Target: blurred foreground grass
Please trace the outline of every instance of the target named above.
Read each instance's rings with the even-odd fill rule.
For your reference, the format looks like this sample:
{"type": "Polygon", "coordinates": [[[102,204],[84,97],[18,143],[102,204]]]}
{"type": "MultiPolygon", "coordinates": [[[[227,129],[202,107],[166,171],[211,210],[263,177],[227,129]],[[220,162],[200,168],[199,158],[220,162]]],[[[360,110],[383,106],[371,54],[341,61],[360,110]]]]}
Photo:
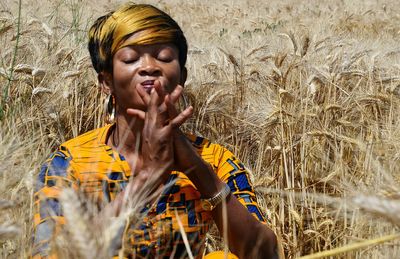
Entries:
{"type": "MultiPolygon", "coordinates": [[[[340,247],[360,241],[398,233],[400,209],[399,173],[400,169],[400,25],[400,4],[395,1],[289,1],[272,0],[265,4],[254,0],[242,1],[147,1],[167,11],[181,24],[189,41],[188,78],[185,98],[195,106],[195,116],[184,128],[226,146],[237,154],[251,171],[255,187],[272,227],[281,238],[286,255],[291,258],[340,247]]],[[[21,13],[18,17],[18,1],[7,0],[0,4],[0,85],[1,89],[0,176],[0,253],[2,257],[19,258],[28,255],[32,223],[32,195],[36,176],[42,162],[57,145],[70,138],[102,125],[102,95],[96,85],[96,76],[91,66],[86,46],[86,30],[95,18],[118,4],[107,1],[22,1],[21,13]]],[[[398,240],[391,240],[376,246],[361,247],[335,256],[343,258],[396,258],[400,253],[398,240]]],[[[220,245],[217,236],[210,235],[210,248],[220,245]]]]}

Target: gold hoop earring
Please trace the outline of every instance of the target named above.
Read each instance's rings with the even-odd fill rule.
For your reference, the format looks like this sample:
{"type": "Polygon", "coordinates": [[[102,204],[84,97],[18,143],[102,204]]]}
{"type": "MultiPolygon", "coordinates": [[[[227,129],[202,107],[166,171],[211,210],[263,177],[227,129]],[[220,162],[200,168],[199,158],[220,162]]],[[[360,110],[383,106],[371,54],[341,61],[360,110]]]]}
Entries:
{"type": "Polygon", "coordinates": [[[104,106],[105,122],[108,123],[113,123],[115,119],[115,97],[111,94],[106,97],[104,102],[104,106]]]}

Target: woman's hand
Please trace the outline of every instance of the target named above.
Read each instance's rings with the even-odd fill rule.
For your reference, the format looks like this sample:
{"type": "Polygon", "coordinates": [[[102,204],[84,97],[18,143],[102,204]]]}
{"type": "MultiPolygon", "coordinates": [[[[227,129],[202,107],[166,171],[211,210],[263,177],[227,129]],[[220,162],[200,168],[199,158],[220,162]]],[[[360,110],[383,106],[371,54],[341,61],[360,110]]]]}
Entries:
{"type": "MultiPolygon", "coordinates": [[[[193,108],[190,106],[182,112],[178,111],[175,106],[177,101],[182,96],[183,87],[179,85],[170,93],[165,95],[160,88],[155,88],[158,96],[164,96],[164,102],[158,104],[160,112],[163,112],[163,121],[169,121],[172,125],[168,136],[171,137],[173,146],[173,153],[174,155],[172,169],[178,171],[185,173],[198,189],[201,193],[203,197],[213,197],[223,186],[222,182],[213,171],[209,164],[204,161],[196,151],[185,135],[180,131],[179,126],[189,118],[193,112],[193,108]]],[[[138,88],[138,92],[142,98],[144,103],[150,108],[153,96],[142,89],[138,88]]],[[[146,119],[146,113],[142,111],[138,111],[134,114],[142,119],[146,119]]],[[[132,111],[128,111],[129,114],[132,111]]]]}
{"type": "MultiPolygon", "coordinates": [[[[198,163],[200,158],[189,142],[184,134],[180,131],[179,126],[182,124],[192,115],[193,109],[191,106],[188,107],[181,113],[177,110],[176,105],[177,102],[181,96],[183,91],[183,87],[179,85],[169,94],[164,94],[161,90],[156,88],[157,92],[160,96],[164,96],[164,103],[160,105],[160,109],[167,110],[168,117],[169,120],[177,122],[172,129],[173,138],[174,154],[174,169],[178,171],[184,172],[188,172],[194,166],[198,163]]],[[[148,93],[139,87],[138,91],[144,102],[148,105],[150,102],[150,95],[146,94],[148,93]]],[[[144,118],[144,113],[142,113],[141,118],[145,119],[144,118]]]]}
{"type": "Polygon", "coordinates": [[[174,161],[173,136],[173,131],[186,121],[192,114],[192,107],[189,107],[182,112],[178,113],[172,101],[176,101],[182,93],[182,87],[178,86],[171,95],[165,94],[159,82],[155,81],[155,86],[151,91],[150,95],[143,89],[139,87],[137,89],[144,102],[147,106],[147,111],[143,111],[135,109],[127,109],[127,113],[140,119],[144,120],[144,125],[141,137],[141,151],[142,167],[138,176],[143,180],[154,179],[156,187],[162,184],[168,178],[170,169],[174,166],[174,161]]]}

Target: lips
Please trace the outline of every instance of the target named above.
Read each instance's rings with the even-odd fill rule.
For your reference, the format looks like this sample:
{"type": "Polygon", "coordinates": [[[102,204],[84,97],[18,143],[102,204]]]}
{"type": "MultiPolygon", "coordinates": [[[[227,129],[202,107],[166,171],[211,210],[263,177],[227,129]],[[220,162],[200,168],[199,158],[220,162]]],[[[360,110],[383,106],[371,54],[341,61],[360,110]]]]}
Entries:
{"type": "Polygon", "coordinates": [[[151,89],[153,89],[155,84],[155,80],[146,80],[141,83],[141,84],[146,91],[146,92],[150,93],[151,91],[151,89]]]}
{"type": "Polygon", "coordinates": [[[144,86],[145,85],[154,85],[155,80],[147,80],[145,82],[144,80],[141,84],[144,86]]]}

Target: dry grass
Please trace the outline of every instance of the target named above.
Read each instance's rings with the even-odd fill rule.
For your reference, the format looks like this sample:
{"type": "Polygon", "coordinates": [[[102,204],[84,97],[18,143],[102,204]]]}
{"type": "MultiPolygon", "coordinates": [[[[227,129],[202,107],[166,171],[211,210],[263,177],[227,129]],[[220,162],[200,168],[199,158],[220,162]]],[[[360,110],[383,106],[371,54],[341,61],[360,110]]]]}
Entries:
{"type": "MultiPolygon", "coordinates": [[[[398,25],[400,6],[396,1],[293,1],[213,1],[186,1],[182,3],[175,1],[148,1],[171,13],[183,27],[190,44],[188,64],[189,76],[186,88],[186,99],[195,106],[196,116],[184,127],[224,145],[236,153],[251,171],[254,183],[273,228],[280,236],[287,256],[291,258],[345,246],[361,240],[374,240],[379,237],[398,233],[400,202],[400,112],[400,29],[398,25]]],[[[20,258],[28,255],[31,232],[33,178],[51,149],[66,140],[88,130],[102,125],[102,97],[96,85],[96,75],[91,68],[86,47],[86,30],[93,19],[115,5],[107,1],[37,1],[22,1],[20,31],[18,35],[18,2],[7,0],[0,3],[0,82],[1,92],[0,173],[0,257],[20,258]]],[[[399,240],[391,240],[375,246],[361,247],[336,255],[342,258],[395,258],[400,254],[399,240]]],[[[211,234],[209,243],[218,247],[217,238],[211,234]]],[[[88,235],[95,233],[88,229],[88,235]]]]}

